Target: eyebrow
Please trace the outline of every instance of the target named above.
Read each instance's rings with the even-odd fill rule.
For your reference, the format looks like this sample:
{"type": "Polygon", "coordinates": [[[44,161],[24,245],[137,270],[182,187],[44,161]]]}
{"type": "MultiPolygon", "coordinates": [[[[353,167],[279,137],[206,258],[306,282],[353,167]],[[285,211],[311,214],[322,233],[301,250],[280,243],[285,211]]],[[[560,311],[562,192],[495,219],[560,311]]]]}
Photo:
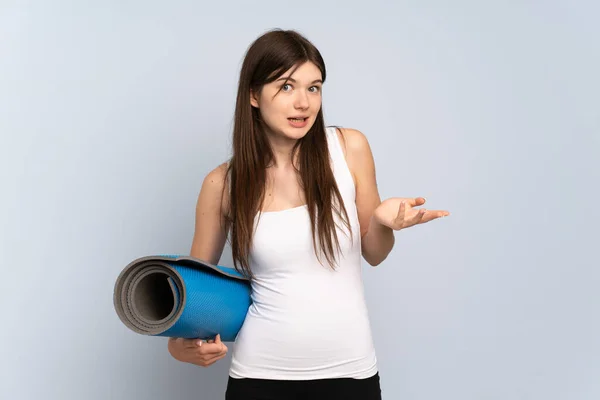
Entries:
{"type": "MultiPolygon", "coordinates": [[[[278,79],[277,80],[277,81],[286,80],[292,82],[292,83],[296,83],[296,80],[290,77],[283,77],[278,79]]],[[[320,79],[316,79],[318,80],[314,80],[311,84],[320,83],[322,84],[324,82],[320,79]]]]}

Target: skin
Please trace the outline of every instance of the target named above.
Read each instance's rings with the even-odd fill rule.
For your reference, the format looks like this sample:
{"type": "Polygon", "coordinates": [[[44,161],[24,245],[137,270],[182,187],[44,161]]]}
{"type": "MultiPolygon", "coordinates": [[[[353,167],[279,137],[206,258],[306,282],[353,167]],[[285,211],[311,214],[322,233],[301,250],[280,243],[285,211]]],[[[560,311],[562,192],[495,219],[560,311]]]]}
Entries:
{"type": "MultiPolygon", "coordinates": [[[[266,133],[274,152],[274,161],[267,171],[266,201],[262,211],[277,211],[304,205],[305,200],[299,185],[290,155],[296,141],[306,135],[315,120],[322,103],[322,78],[319,70],[313,63],[305,63],[295,71],[285,86],[282,79],[265,85],[259,93],[249,93],[252,106],[260,110],[261,116],[269,128],[266,133]],[[305,128],[293,128],[288,121],[288,117],[307,116],[309,122],[305,128]]],[[[343,129],[338,134],[344,146],[344,154],[356,186],[356,200],[362,240],[362,256],[372,266],[378,265],[387,258],[395,243],[394,232],[450,215],[448,211],[416,209],[426,203],[424,197],[410,198],[394,197],[381,201],[378,190],[373,156],[366,135],[354,129],[343,129]]],[[[190,255],[217,265],[221,256],[228,233],[221,227],[228,204],[228,194],[222,195],[227,164],[223,163],[208,173],[203,182],[196,206],[195,230],[190,255]]],[[[206,341],[170,338],[168,351],[178,360],[206,367],[225,357],[228,349],[218,336],[213,340],[206,341]]],[[[282,76],[290,78],[290,70],[282,76]]]]}

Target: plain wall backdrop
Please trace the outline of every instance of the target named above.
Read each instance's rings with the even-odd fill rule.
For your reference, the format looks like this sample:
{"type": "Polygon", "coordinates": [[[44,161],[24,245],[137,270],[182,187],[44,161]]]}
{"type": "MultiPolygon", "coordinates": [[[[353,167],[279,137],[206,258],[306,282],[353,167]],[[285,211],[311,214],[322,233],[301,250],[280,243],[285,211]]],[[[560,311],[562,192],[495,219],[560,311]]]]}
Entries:
{"type": "MultiPolygon", "coordinates": [[[[195,201],[205,174],[228,157],[238,73],[245,50],[256,37],[272,28],[297,29],[315,43],[324,56],[329,74],[323,93],[326,123],[359,129],[367,135],[374,153],[381,197],[425,196],[428,207],[450,210],[451,217],[396,233],[397,244],[387,260],[377,268],[364,267],[364,276],[379,361],[384,399],[421,400],[597,400],[600,396],[599,206],[600,184],[600,32],[598,3],[590,1],[504,2],[453,1],[245,2],[108,0],[92,2],[4,0],[0,2],[0,172],[1,182],[0,399],[223,399],[230,357],[207,369],[177,362],[168,355],[166,338],[143,337],[125,329],[112,307],[113,284],[120,270],[135,257],[159,253],[189,253],[193,231],[195,201]]],[[[220,264],[231,264],[228,249],[220,264]]]]}

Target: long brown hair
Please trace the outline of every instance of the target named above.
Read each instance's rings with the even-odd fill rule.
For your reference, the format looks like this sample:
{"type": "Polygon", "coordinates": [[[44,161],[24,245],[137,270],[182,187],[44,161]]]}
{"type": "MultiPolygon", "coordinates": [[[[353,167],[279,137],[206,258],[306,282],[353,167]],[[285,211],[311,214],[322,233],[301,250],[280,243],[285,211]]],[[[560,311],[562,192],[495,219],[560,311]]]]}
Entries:
{"type": "MultiPolygon", "coordinates": [[[[230,229],[230,241],[235,269],[249,276],[253,277],[249,261],[255,218],[262,208],[266,183],[266,168],[273,160],[273,153],[263,127],[259,110],[251,106],[250,99],[251,91],[258,93],[263,86],[276,80],[285,72],[306,62],[312,62],[319,68],[324,82],[326,78],[326,68],[321,54],[312,43],[296,31],[275,29],[264,34],[254,41],[248,49],[241,68],[236,103],[233,132],[232,154],[227,171],[228,184],[224,187],[230,189],[229,209],[225,218],[230,229]]],[[[297,170],[304,193],[312,226],[313,242],[317,257],[322,253],[330,266],[334,268],[336,258],[334,254],[340,247],[333,212],[339,216],[352,236],[345,207],[331,168],[322,107],[313,125],[306,135],[297,141],[292,152],[292,160],[297,152],[298,166],[297,170]]]]}

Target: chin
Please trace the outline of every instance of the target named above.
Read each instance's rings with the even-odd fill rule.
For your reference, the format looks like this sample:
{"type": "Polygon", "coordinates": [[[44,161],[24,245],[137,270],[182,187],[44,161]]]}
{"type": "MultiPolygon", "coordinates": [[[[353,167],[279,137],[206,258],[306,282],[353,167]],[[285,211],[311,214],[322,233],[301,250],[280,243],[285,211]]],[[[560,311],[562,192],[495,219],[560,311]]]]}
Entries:
{"type": "Polygon", "coordinates": [[[297,140],[301,139],[306,136],[310,128],[300,129],[293,129],[293,127],[290,131],[290,129],[285,130],[284,133],[285,136],[291,139],[297,140]]]}

